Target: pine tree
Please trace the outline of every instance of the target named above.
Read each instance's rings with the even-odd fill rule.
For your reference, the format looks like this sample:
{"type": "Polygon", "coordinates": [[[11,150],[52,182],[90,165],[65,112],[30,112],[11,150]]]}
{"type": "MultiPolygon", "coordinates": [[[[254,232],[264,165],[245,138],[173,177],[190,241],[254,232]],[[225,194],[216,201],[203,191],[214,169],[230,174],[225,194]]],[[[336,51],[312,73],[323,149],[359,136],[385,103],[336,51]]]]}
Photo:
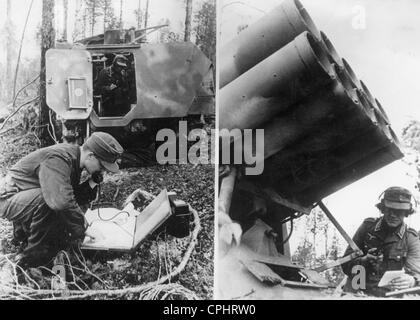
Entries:
{"type": "Polygon", "coordinates": [[[90,35],[93,36],[94,34],[95,27],[98,17],[99,17],[103,15],[103,0],[85,0],[87,12],[90,23],[90,35]]]}
{"type": "MultiPolygon", "coordinates": [[[[7,36],[6,43],[6,79],[12,79],[12,58],[14,54],[13,53],[13,38],[12,29],[13,31],[12,22],[12,16],[11,18],[12,7],[11,0],[7,0],[7,5],[6,12],[7,16],[6,21],[6,38],[7,36]]],[[[11,99],[11,87],[10,82],[6,82],[8,83],[6,86],[7,90],[6,97],[7,99],[11,99]]]]}
{"type": "MultiPolygon", "coordinates": [[[[402,160],[410,167],[410,171],[409,175],[416,179],[416,189],[420,191],[420,121],[416,120],[412,120],[404,127],[402,134],[402,139],[406,147],[405,150],[405,158],[402,160]]],[[[416,196],[416,194],[413,195],[416,196]]]]}
{"type": "Polygon", "coordinates": [[[147,28],[148,26],[149,10],[149,0],[146,0],[146,7],[144,17],[144,28],[147,28]]]}
{"type": "Polygon", "coordinates": [[[185,22],[184,41],[186,42],[190,41],[191,35],[191,26],[192,8],[192,0],[186,0],[186,15],[185,22]]]}
{"type": "Polygon", "coordinates": [[[62,37],[63,41],[67,41],[67,37],[68,21],[68,0],[63,0],[64,17],[63,28],[63,33],[62,37]]]}
{"type": "Polygon", "coordinates": [[[104,32],[107,30],[116,29],[118,26],[117,18],[115,15],[114,9],[112,5],[112,0],[103,0],[102,4],[102,8],[104,20],[104,27],[103,25],[104,32]]]}
{"type": "Polygon", "coordinates": [[[196,13],[194,18],[195,26],[193,30],[196,38],[195,43],[207,57],[211,59],[215,66],[216,60],[216,8],[214,0],[206,0],[203,4],[200,10],[196,13]]]}
{"type": "Polygon", "coordinates": [[[72,37],[72,41],[75,42],[80,39],[80,38],[85,37],[85,11],[82,0],[77,0],[76,3],[76,7],[74,24],[72,37]]]}
{"type": "Polygon", "coordinates": [[[137,29],[141,29],[142,25],[143,16],[143,12],[141,8],[141,0],[139,0],[138,5],[138,7],[135,11],[134,9],[134,13],[136,17],[137,25],[137,29]]]}
{"type": "Polygon", "coordinates": [[[46,127],[49,123],[49,109],[46,102],[46,61],[45,57],[47,50],[53,47],[55,43],[54,16],[54,7],[55,5],[54,0],[43,0],[42,11],[41,41],[41,60],[40,83],[40,115],[39,120],[40,124],[39,131],[39,135],[41,142],[41,146],[47,146],[53,144],[52,140],[48,133],[48,131],[46,127]]]}
{"type": "Polygon", "coordinates": [[[119,23],[119,27],[121,31],[123,28],[123,0],[120,0],[120,10],[119,23]]]}

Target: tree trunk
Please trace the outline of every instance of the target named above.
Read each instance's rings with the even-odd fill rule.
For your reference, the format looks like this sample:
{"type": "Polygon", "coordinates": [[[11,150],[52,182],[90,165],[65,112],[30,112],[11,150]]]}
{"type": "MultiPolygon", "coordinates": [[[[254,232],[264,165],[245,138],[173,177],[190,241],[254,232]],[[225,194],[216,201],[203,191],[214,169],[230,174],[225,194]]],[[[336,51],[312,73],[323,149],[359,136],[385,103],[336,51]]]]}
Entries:
{"type": "Polygon", "coordinates": [[[16,67],[14,77],[12,96],[13,98],[14,99],[16,95],[16,88],[18,75],[19,69],[20,61],[22,50],[23,43],[27,26],[28,20],[31,13],[32,8],[34,0],[32,0],[29,7],[24,26],[19,46],[19,50],[16,63],[16,67]]]}
{"type": "MultiPolygon", "coordinates": [[[[13,57],[12,43],[13,43],[11,23],[12,23],[11,18],[11,0],[7,0],[7,7],[6,12],[7,16],[6,23],[6,30],[7,36],[6,34],[7,39],[6,48],[7,46],[6,53],[6,79],[12,79],[12,55],[13,57]]],[[[6,96],[7,100],[11,100],[11,85],[10,81],[6,81],[6,96]]]]}
{"type": "Polygon", "coordinates": [[[191,26],[192,8],[192,0],[186,0],[186,11],[185,26],[184,41],[190,41],[191,33],[191,26]]]}
{"type": "Polygon", "coordinates": [[[106,29],[107,20],[108,12],[108,8],[106,4],[105,4],[103,8],[103,12],[104,16],[103,21],[103,31],[105,35],[106,29]]]}
{"type": "Polygon", "coordinates": [[[142,17],[141,4],[141,0],[139,0],[138,4],[137,19],[137,29],[141,29],[142,17]]]}
{"type": "Polygon", "coordinates": [[[41,60],[40,83],[40,98],[39,135],[41,142],[41,146],[47,146],[53,144],[53,141],[49,135],[47,125],[49,125],[49,109],[46,102],[46,61],[45,56],[48,49],[53,47],[55,42],[54,17],[54,0],[43,0],[42,11],[41,41],[41,60]]]}
{"type": "Polygon", "coordinates": [[[87,8],[84,9],[83,20],[83,37],[86,38],[87,22],[87,8]]]}
{"type": "Polygon", "coordinates": [[[120,30],[124,29],[123,28],[123,18],[122,20],[123,12],[123,0],[120,0],[120,23],[119,21],[120,25],[120,30]]]}
{"type": "Polygon", "coordinates": [[[149,0],[146,1],[145,15],[145,19],[144,28],[147,28],[148,24],[149,7],[149,0]]]}
{"type": "Polygon", "coordinates": [[[64,13],[63,28],[63,32],[62,39],[63,41],[67,41],[68,37],[67,35],[68,15],[68,0],[63,0],[63,9],[64,13]]]}
{"type": "Polygon", "coordinates": [[[324,233],[325,231],[325,257],[327,261],[328,259],[329,254],[328,245],[328,233],[329,229],[328,225],[328,221],[326,221],[325,229],[324,233]]]}
{"type": "Polygon", "coordinates": [[[313,231],[314,229],[313,236],[313,244],[314,244],[313,248],[314,258],[316,258],[316,241],[317,225],[317,212],[318,211],[314,210],[314,220],[313,231]]]}
{"type": "Polygon", "coordinates": [[[94,2],[92,6],[91,19],[91,36],[95,35],[94,34],[94,29],[96,17],[95,14],[96,16],[96,5],[94,2]]]}

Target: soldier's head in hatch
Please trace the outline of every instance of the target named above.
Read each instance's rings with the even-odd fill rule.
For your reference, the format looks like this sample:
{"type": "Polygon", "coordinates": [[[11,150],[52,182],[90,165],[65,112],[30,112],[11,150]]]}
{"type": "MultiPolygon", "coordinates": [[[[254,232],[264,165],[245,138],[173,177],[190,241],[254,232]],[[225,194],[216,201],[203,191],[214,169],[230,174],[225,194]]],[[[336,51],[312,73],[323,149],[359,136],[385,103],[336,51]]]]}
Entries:
{"type": "Polygon", "coordinates": [[[104,132],[95,132],[90,136],[82,146],[81,157],[81,168],[86,169],[89,174],[92,174],[104,171],[109,171],[115,173],[119,171],[118,161],[123,151],[123,149],[116,139],[104,132]]]}
{"type": "Polygon", "coordinates": [[[121,72],[127,69],[128,65],[128,59],[123,55],[119,54],[114,57],[113,64],[113,68],[119,72],[121,72]]]}
{"type": "Polygon", "coordinates": [[[389,227],[394,228],[398,227],[404,222],[404,218],[414,213],[414,210],[412,202],[415,201],[410,191],[404,188],[400,187],[390,187],[383,192],[380,196],[381,200],[376,206],[381,212],[384,216],[384,220],[389,227]]]}

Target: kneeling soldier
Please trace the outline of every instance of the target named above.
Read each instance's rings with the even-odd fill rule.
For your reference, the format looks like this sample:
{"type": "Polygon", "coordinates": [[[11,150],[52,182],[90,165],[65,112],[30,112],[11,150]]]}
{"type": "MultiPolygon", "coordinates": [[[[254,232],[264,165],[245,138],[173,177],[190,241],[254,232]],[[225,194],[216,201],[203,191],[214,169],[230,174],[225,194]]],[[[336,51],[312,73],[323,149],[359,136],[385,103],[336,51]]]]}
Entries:
{"type": "Polygon", "coordinates": [[[0,216],[14,223],[15,231],[20,230],[19,234],[15,233],[15,240],[26,242],[26,246],[21,254],[17,256],[16,262],[23,267],[33,267],[47,264],[60,250],[64,249],[72,242],[82,241],[87,236],[94,238],[94,234],[87,232],[87,224],[80,206],[88,203],[96,197],[96,182],[94,177],[101,177],[102,171],[119,172],[117,160],[123,151],[121,146],[110,134],[99,132],[92,134],[81,147],[63,143],[37,150],[24,157],[11,168],[0,186],[0,216]],[[84,169],[92,177],[84,183],[80,184],[81,173],[84,169]]]}

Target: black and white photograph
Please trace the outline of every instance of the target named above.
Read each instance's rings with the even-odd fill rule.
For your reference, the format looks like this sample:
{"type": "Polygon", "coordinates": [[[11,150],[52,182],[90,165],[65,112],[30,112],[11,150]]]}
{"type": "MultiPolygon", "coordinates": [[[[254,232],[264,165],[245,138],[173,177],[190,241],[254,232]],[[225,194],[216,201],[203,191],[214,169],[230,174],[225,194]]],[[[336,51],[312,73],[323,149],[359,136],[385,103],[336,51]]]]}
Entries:
{"type": "Polygon", "coordinates": [[[0,300],[39,300],[43,299],[88,300],[209,300],[213,298],[215,165],[214,160],[215,96],[216,55],[216,4],[213,0],[0,0],[0,300]]]}
{"type": "Polygon", "coordinates": [[[221,157],[226,156],[219,166],[217,247],[215,262],[215,298],[228,300],[405,299],[418,299],[420,292],[420,221],[418,206],[420,180],[419,153],[420,109],[418,105],[420,62],[420,25],[418,21],[419,2],[407,0],[295,0],[243,1],[221,0],[218,7],[218,120],[221,157]],[[255,162],[246,162],[246,155],[255,157],[255,162]]]}
{"type": "Polygon", "coordinates": [[[256,300],[416,300],[420,298],[420,113],[418,102],[420,66],[420,2],[411,0],[0,0],[0,300],[151,300],[159,318],[246,315],[256,315],[263,310],[256,300]]]}

